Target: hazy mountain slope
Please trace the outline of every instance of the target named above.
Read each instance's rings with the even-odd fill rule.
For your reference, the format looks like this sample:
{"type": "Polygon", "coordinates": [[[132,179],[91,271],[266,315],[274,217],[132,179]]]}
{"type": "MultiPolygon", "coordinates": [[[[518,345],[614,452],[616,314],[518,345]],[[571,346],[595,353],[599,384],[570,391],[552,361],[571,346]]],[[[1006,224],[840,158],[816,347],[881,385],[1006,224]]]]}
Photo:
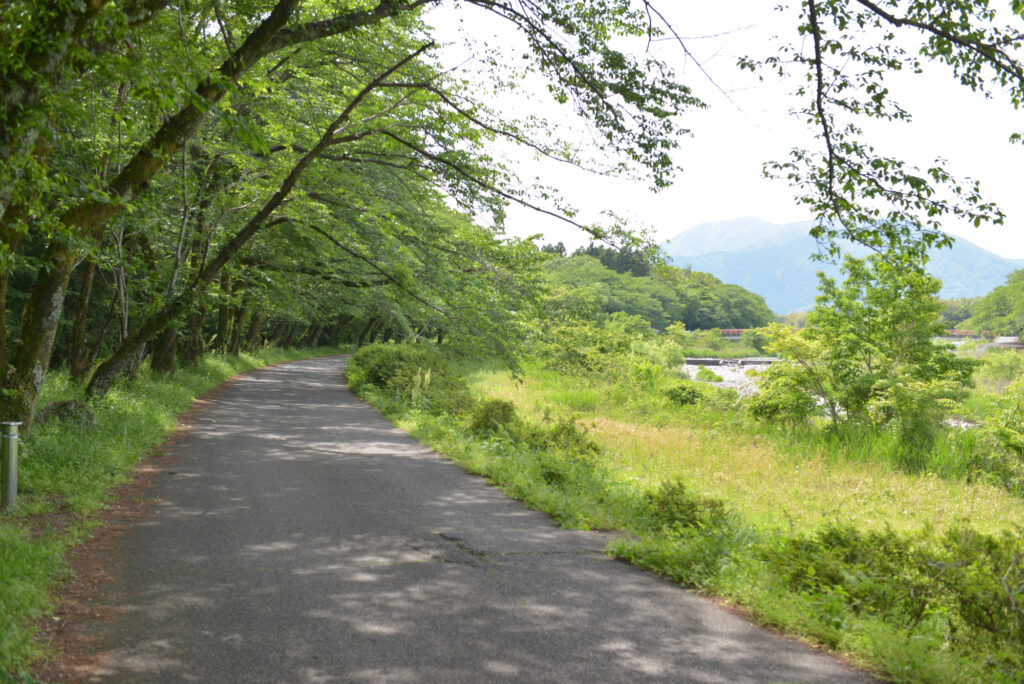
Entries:
{"type": "MultiPolygon", "coordinates": [[[[756,218],[746,218],[698,225],[679,234],[663,246],[673,265],[708,272],[725,282],[734,283],[763,296],[771,309],[778,314],[812,307],[817,290],[817,271],[822,270],[833,276],[837,271],[836,267],[809,259],[818,249],[815,240],[807,235],[812,223],[771,224],[756,218]]],[[[959,238],[953,248],[933,252],[930,271],[944,282],[941,297],[952,298],[984,295],[1003,283],[1009,273],[1024,266],[1024,259],[1006,259],[959,238]]],[[[864,249],[854,251],[863,255],[864,249]]]]}

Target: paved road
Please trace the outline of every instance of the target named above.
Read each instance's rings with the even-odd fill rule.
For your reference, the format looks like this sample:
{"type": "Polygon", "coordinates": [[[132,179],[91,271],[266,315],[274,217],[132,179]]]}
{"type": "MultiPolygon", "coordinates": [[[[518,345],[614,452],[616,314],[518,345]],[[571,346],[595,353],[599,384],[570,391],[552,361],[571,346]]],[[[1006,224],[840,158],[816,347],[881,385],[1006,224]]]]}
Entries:
{"type": "Polygon", "coordinates": [[[341,385],[342,356],[271,367],[245,377],[222,392],[171,451],[176,464],[159,476],[152,495],[160,499],[155,517],[132,527],[119,541],[114,553],[126,563],[107,594],[124,613],[100,631],[108,652],[97,681],[136,682],[634,682],[647,680],[709,682],[772,681],[862,682],[865,678],[821,654],[765,631],[672,584],[601,554],[606,535],[557,529],[546,516],[528,510],[401,433],[341,385]]]}

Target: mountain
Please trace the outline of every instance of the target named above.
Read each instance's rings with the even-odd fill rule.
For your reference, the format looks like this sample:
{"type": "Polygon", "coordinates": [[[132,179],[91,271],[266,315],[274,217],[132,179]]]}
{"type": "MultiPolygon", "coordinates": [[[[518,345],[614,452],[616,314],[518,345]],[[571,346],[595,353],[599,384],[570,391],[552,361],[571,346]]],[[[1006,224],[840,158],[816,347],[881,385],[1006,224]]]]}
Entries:
{"type": "MultiPolygon", "coordinates": [[[[818,252],[817,243],[808,233],[813,224],[809,222],[774,224],[750,217],[726,221],[701,224],[680,233],[662,246],[671,264],[707,272],[728,283],[734,283],[763,296],[771,309],[777,313],[805,310],[813,307],[818,283],[816,273],[820,270],[831,276],[837,275],[838,268],[830,264],[813,261],[810,256],[818,252]]],[[[986,250],[962,238],[958,238],[951,249],[932,251],[929,271],[942,280],[944,286],[939,296],[945,298],[958,298],[984,295],[1005,282],[1006,275],[1024,266],[1024,259],[1006,259],[986,250]]],[[[847,244],[849,252],[861,256],[867,251],[847,244]]]]}

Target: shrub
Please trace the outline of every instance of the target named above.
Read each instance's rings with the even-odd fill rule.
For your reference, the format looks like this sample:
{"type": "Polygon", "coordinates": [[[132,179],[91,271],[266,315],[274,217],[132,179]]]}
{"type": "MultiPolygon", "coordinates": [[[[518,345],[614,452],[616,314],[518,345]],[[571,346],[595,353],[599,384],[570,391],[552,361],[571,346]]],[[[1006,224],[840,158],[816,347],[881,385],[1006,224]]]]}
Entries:
{"type": "Polygon", "coordinates": [[[580,425],[578,416],[572,415],[557,420],[541,432],[546,445],[555,447],[565,453],[579,457],[585,457],[600,454],[600,446],[590,437],[588,429],[580,425]]]}
{"type": "Polygon", "coordinates": [[[773,364],[758,375],[759,393],[748,398],[745,404],[747,410],[757,419],[768,422],[783,422],[797,425],[805,422],[818,410],[816,399],[807,391],[803,369],[793,362],[779,362],[773,364]]]}
{"type": "Polygon", "coordinates": [[[1013,382],[998,399],[990,415],[986,416],[986,424],[987,428],[1003,446],[1011,451],[1020,458],[1024,459],[1024,376],[1013,382]]]}
{"type": "Polygon", "coordinates": [[[942,284],[926,272],[913,254],[896,251],[860,259],[847,257],[840,269],[846,280],[840,283],[821,274],[816,307],[808,314],[807,327],[797,331],[776,324],[768,327],[772,350],[799,365],[780,372],[786,377],[768,375],[769,380],[781,379],[789,396],[789,386],[796,385],[823,402],[834,428],[849,422],[865,422],[879,426],[893,426],[906,447],[917,448],[931,441],[944,416],[939,403],[956,400],[963,388],[970,384],[976,361],[955,356],[950,345],[935,344],[933,337],[943,331],[938,315],[942,308],[935,296],[942,284]]]}
{"type": "Polygon", "coordinates": [[[471,413],[469,428],[471,432],[483,436],[498,434],[503,432],[512,435],[518,434],[522,426],[522,422],[517,414],[515,405],[511,402],[499,399],[489,399],[478,404],[471,413]]]}
{"type": "Polygon", "coordinates": [[[700,389],[692,383],[684,382],[666,390],[666,394],[671,401],[682,406],[698,404],[703,400],[704,396],[700,389]]]}
{"type": "Polygon", "coordinates": [[[759,352],[764,353],[769,340],[768,336],[763,329],[750,329],[744,331],[741,335],[741,345],[753,348],[759,352]]]}
{"type": "Polygon", "coordinates": [[[842,596],[852,613],[900,613],[902,621],[909,623],[921,618],[935,594],[934,587],[929,590],[927,578],[916,567],[915,552],[910,540],[890,530],[861,532],[848,525],[829,524],[825,526],[814,535],[789,538],[762,550],[763,557],[772,573],[788,590],[799,593],[809,592],[842,596]]]}
{"type": "Polygon", "coordinates": [[[990,351],[983,357],[982,362],[976,373],[977,379],[989,382],[1010,382],[1024,376],[1024,352],[1008,349],[995,349],[990,351]]]}
{"type": "Polygon", "coordinates": [[[376,343],[362,347],[351,358],[346,372],[348,384],[357,392],[368,386],[382,390],[393,398],[411,403],[415,406],[436,413],[460,413],[474,404],[464,379],[454,372],[446,359],[436,348],[423,344],[376,343]]]}
{"type": "Polygon", "coordinates": [[[813,535],[778,540],[775,544],[762,546],[760,553],[773,580],[793,592],[810,598],[822,606],[828,606],[821,619],[841,630],[846,615],[875,614],[914,633],[930,620],[933,631],[954,646],[987,653],[987,666],[1009,681],[1020,681],[1024,668],[1020,647],[1024,637],[1024,534],[1005,532],[998,536],[980,534],[967,527],[954,527],[937,539],[929,529],[914,535],[901,535],[891,530],[861,532],[848,525],[827,525],[813,535]]]}
{"type": "Polygon", "coordinates": [[[696,379],[705,382],[722,382],[723,378],[703,365],[700,365],[696,374],[696,379]]]}
{"type": "Polygon", "coordinates": [[[643,506],[647,519],[648,527],[655,529],[662,528],[690,528],[707,531],[727,526],[730,517],[723,501],[715,498],[691,494],[684,483],[678,480],[664,482],[657,490],[644,494],[643,506]]]}
{"type": "Polygon", "coordinates": [[[434,350],[425,346],[403,344],[377,343],[362,347],[355,352],[350,359],[346,373],[348,382],[355,390],[366,384],[385,390],[397,376],[407,377],[417,369],[429,368],[439,362],[439,354],[434,350]]]}

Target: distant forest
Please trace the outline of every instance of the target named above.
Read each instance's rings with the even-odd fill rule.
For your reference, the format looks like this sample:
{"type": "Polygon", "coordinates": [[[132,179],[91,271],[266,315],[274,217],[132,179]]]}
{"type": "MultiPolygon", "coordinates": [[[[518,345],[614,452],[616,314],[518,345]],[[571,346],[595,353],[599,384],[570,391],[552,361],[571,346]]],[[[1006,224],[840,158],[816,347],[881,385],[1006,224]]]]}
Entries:
{"type": "Polygon", "coordinates": [[[726,284],[707,273],[664,266],[653,267],[641,253],[595,245],[578,249],[568,257],[563,244],[542,246],[542,250],[558,257],[545,264],[545,270],[553,287],[585,311],[578,312],[598,316],[621,312],[644,317],[654,329],[662,330],[673,323],[682,322],[689,330],[719,328],[749,328],[762,326],[773,320],[774,316],[762,297],[736,285],[726,284]]]}

